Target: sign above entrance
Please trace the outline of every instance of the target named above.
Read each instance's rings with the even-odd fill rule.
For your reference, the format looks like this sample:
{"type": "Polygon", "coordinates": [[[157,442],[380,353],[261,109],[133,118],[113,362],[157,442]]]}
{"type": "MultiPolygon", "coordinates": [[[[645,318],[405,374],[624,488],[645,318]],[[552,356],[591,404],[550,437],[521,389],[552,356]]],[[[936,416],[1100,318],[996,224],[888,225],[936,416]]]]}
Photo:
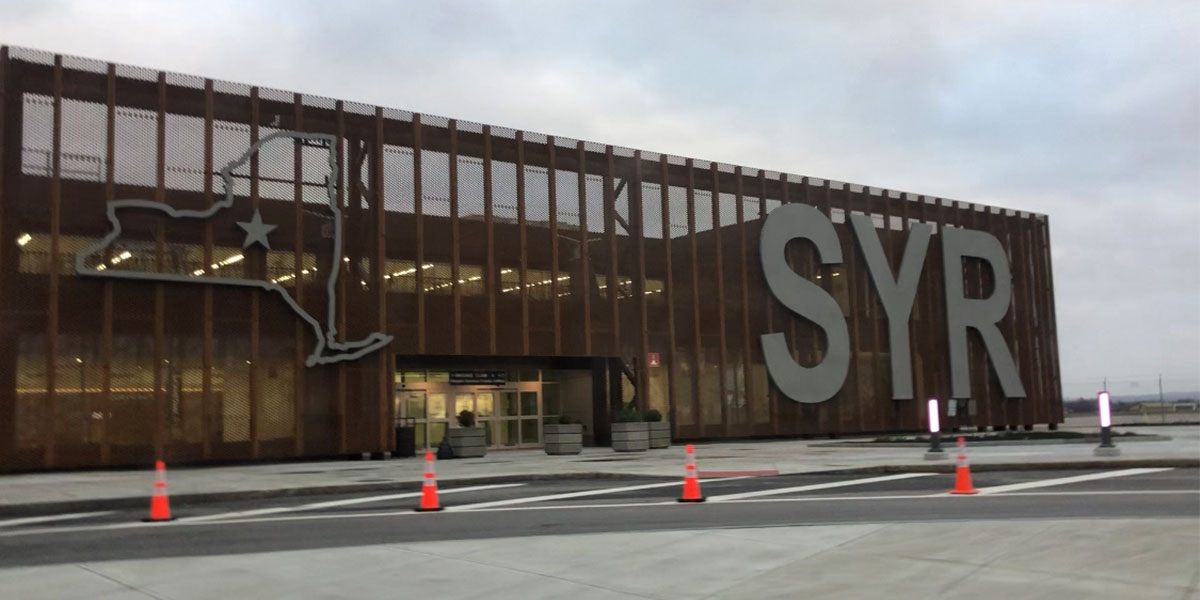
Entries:
{"type": "Polygon", "coordinates": [[[660,367],[660,360],[659,353],[655,352],[647,353],[646,359],[646,363],[647,367],[660,367]]]}
{"type": "Polygon", "coordinates": [[[507,383],[505,371],[449,371],[449,383],[452,385],[504,385],[507,383]]]}

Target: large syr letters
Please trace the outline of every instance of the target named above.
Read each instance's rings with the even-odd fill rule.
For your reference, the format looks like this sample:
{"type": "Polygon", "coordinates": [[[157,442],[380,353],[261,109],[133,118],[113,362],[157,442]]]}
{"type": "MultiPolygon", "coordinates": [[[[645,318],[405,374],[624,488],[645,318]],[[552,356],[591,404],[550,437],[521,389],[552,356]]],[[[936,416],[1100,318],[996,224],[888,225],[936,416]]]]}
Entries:
{"type": "Polygon", "coordinates": [[[833,397],[842,387],[849,367],[850,351],[847,325],[838,303],[819,286],[798,276],[788,265],[785,255],[786,245],[794,238],[807,239],[815,245],[820,261],[824,264],[836,264],[842,261],[841,247],[832,223],[814,207],[802,204],[786,204],[774,210],[768,215],[761,232],[760,253],[767,284],[773,295],[789,309],[811,321],[823,329],[828,340],[824,360],[818,365],[810,368],[799,365],[793,360],[782,332],[762,335],[764,359],[772,380],[787,397],[802,403],[819,403],[833,397]]]}
{"type": "MultiPolygon", "coordinates": [[[[760,336],[765,360],[770,377],[787,398],[803,403],[819,403],[834,397],[844,384],[850,363],[850,343],[846,320],[837,301],[818,285],[797,275],[786,261],[785,248],[792,239],[805,239],[814,245],[821,264],[839,264],[843,259],[837,233],[829,218],[814,207],[802,204],[786,204],[770,212],[763,225],[760,242],[760,256],[767,285],[773,295],[790,310],[824,330],[827,346],[821,363],[807,368],[794,362],[783,333],[771,333],[760,336]]],[[[948,346],[952,393],[955,398],[970,398],[970,378],[966,328],[978,330],[1005,397],[1026,397],[1011,352],[997,324],[1007,314],[1011,298],[1012,282],[1006,255],[998,239],[984,231],[945,227],[941,231],[947,314],[948,346]],[[970,299],[963,296],[963,257],[971,257],[988,263],[996,280],[993,293],[986,299],[970,299]]],[[[878,236],[872,216],[852,213],[848,219],[887,317],[893,399],[913,399],[913,388],[909,329],[911,313],[933,230],[929,224],[912,223],[898,273],[894,275],[878,236]]]]}

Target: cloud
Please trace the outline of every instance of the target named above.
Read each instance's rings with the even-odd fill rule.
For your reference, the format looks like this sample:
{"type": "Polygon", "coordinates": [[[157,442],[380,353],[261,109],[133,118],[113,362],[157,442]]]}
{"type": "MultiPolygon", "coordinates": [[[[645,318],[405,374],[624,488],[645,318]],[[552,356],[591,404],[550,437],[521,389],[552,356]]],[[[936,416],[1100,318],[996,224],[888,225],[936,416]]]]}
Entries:
{"type": "Polygon", "coordinates": [[[1190,2],[1022,2],[814,3],[628,2],[603,3],[520,2],[332,3],[321,2],[197,3],[90,2],[6,3],[0,37],[12,43],[622,145],[1046,213],[1051,217],[1063,378],[1084,383],[1110,374],[1159,373],[1200,386],[1200,204],[1200,40],[1200,5],[1190,2]]]}

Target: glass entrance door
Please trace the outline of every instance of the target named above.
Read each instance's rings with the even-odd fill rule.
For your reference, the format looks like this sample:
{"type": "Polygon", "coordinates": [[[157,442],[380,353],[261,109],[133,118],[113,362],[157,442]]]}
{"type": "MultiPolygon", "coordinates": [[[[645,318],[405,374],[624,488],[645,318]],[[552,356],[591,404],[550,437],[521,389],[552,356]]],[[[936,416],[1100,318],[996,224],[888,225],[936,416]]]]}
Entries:
{"type": "Polygon", "coordinates": [[[493,447],[495,438],[495,418],[494,403],[495,393],[491,391],[464,391],[460,388],[455,393],[455,410],[453,426],[458,428],[457,415],[466,410],[472,411],[475,415],[477,427],[483,428],[485,432],[485,442],[488,447],[493,447]]]}
{"type": "Polygon", "coordinates": [[[488,448],[536,448],[542,444],[542,383],[536,370],[532,377],[511,376],[508,383],[500,385],[471,385],[451,384],[443,371],[440,378],[434,372],[416,371],[405,371],[397,374],[394,402],[397,419],[412,418],[416,429],[415,441],[417,449],[436,448],[445,436],[448,429],[460,427],[456,416],[464,410],[475,412],[476,426],[484,429],[488,448]]]}
{"type": "Polygon", "coordinates": [[[400,391],[396,396],[396,414],[403,420],[412,418],[415,426],[415,447],[419,449],[436,448],[445,435],[449,422],[447,411],[446,394],[439,392],[428,392],[421,390],[400,391]]]}
{"type": "Polygon", "coordinates": [[[539,391],[532,389],[525,389],[499,390],[500,405],[497,417],[498,436],[498,447],[534,447],[540,445],[542,440],[541,425],[541,404],[539,391]]]}

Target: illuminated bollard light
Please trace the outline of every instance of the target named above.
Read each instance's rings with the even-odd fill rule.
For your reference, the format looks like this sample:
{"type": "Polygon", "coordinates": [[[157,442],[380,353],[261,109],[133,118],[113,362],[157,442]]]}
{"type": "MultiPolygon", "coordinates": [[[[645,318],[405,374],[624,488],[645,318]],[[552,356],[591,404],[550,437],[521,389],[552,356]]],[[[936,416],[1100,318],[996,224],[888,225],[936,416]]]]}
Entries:
{"type": "Polygon", "coordinates": [[[945,460],[948,456],[941,447],[940,434],[939,402],[936,398],[928,399],[928,422],[931,444],[924,456],[925,460],[945,460]]]}
{"type": "Polygon", "coordinates": [[[1111,417],[1110,394],[1106,391],[1100,391],[1097,396],[1098,400],[1099,416],[1101,431],[1101,442],[1099,446],[1094,449],[1093,456],[1104,457],[1120,456],[1120,449],[1113,444],[1111,437],[1111,417]]]}

